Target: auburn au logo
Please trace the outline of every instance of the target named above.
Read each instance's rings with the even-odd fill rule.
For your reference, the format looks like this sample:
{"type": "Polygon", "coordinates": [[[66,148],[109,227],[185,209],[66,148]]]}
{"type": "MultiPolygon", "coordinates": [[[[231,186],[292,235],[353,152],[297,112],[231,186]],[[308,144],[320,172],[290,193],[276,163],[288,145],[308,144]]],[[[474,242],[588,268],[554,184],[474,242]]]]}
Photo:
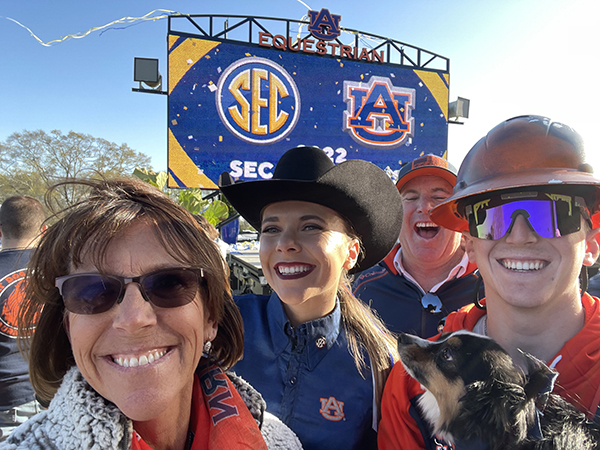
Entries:
{"type": "Polygon", "coordinates": [[[24,299],[24,292],[26,271],[23,269],[11,273],[7,275],[0,280],[0,334],[13,338],[17,338],[17,317],[20,306],[24,299]]]}
{"type": "Polygon", "coordinates": [[[308,30],[316,38],[322,40],[335,40],[341,33],[339,25],[341,17],[340,15],[331,14],[327,9],[323,8],[320,12],[309,10],[310,22],[308,30]]]}
{"type": "Polygon", "coordinates": [[[274,143],[286,137],[294,128],[298,121],[300,113],[300,97],[296,84],[286,70],[272,61],[263,58],[249,57],[237,61],[228,67],[220,77],[217,85],[216,98],[217,110],[222,121],[231,133],[246,142],[265,145],[274,143]]]}
{"type": "Polygon", "coordinates": [[[414,134],[414,120],[411,115],[415,105],[415,89],[395,87],[389,78],[373,76],[368,83],[348,81],[344,81],[344,100],[347,104],[347,109],[344,113],[343,124],[343,130],[349,133],[354,140],[360,144],[373,148],[394,148],[406,142],[414,134]]]}
{"type": "Polygon", "coordinates": [[[333,421],[339,421],[343,420],[345,416],[343,411],[344,403],[335,399],[335,397],[331,397],[327,398],[320,398],[321,405],[320,412],[323,417],[328,420],[333,421]]]}

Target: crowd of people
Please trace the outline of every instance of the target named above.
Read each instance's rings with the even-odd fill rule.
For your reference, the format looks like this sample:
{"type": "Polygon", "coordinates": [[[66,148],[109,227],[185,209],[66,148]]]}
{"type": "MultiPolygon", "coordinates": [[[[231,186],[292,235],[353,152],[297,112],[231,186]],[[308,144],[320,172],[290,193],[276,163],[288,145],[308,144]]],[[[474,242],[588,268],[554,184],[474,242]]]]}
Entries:
{"type": "Polygon", "coordinates": [[[407,332],[435,342],[442,333],[464,330],[494,339],[526,374],[528,366],[523,351],[545,363],[558,377],[549,387],[593,421],[600,422],[600,302],[587,275],[600,254],[600,180],[586,161],[582,138],[570,127],[539,116],[517,116],[496,126],[471,149],[458,169],[434,154],[420,156],[401,167],[396,185],[378,166],[358,159],[334,164],[324,151],[310,146],[290,149],[279,160],[270,180],[237,182],[224,172],[218,187],[237,212],[260,232],[260,264],[273,294],[233,296],[216,229],[147,183],[130,179],[67,181],[88,189],[85,199],[55,214],[49,227],[42,203],[25,195],[6,198],[0,208],[0,285],[0,449],[245,449],[490,449],[484,439],[454,443],[433,428],[427,391],[403,366],[397,348],[397,337],[407,332]]]}

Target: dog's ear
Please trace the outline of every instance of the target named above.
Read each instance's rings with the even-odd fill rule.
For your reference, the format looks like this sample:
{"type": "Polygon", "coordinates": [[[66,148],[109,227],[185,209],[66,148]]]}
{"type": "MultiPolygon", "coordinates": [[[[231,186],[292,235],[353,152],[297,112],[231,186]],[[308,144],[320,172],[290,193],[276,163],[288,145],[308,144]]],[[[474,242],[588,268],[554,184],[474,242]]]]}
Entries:
{"type": "Polygon", "coordinates": [[[528,353],[520,351],[526,361],[527,371],[527,382],[524,388],[528,399],[535,399],[536,405],[538,409],[543,410],[549,394],[552,392],[558,373],[550,368],[539,359],[528,353]]]}

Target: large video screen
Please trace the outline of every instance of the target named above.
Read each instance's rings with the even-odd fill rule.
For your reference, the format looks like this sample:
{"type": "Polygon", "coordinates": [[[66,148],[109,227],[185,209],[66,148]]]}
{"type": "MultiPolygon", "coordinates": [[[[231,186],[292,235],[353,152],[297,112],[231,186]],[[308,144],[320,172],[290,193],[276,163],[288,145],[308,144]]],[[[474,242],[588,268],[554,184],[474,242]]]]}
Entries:
{"type": "Polygon", "coordinates": [[[169,186],[215,189],[221,172],[228,172],[236,179],[253,180],[270,178],[280,156],[291,148],[299,146],[316,146],[325,150],[336,164],[351,159],[363,159],[378,165],[394,178],[403,163],[429,152],[444,157],[447,145],[447,119],[449,76],[448,72],[422,70],[386,63],[377,51],[332,56],[324,41],[317,41],[317,45],[304,41],[302,51],[269,35],[260,38],[271,47],[207,39],[181,33],[169,33],[168,38],[169,96],[168,119],[168,146],[169,186]]]}

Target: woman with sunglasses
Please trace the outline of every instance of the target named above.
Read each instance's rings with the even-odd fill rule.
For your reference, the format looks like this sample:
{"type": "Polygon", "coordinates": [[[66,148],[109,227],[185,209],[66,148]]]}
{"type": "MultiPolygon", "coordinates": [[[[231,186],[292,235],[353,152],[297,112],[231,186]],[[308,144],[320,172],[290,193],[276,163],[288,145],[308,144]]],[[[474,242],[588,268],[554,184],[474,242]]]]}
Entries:
{"type": "MultiPolygon", "coordinates": [[[[463,329],[491,337],[499,343],[526,372],[527,368],[522,352],[528,352],[559,372],[556,383],[539,384],[539,392],[529,392],[542,412],[547,392],[552,389],[591,418],[600,416],[600,301],[587,293],[587,268],[593,265],[600,252],[598,240],[600,229],[600,180],[593,175],[591,166],[585,162],[584,146],[581,137],[570,127],[540,116],[521,116],[506,121],[493,129],[472,148],[461,165],[453,195],[432,210],[431,217],[439,225],[464,233],[469,260],[477,264],[485,286],[485,298],[448,316],[443,332],[451,332],[463,329]]],[[[383,398],[379,443],[381,449],[451,448],[433,433],[426,419],[416,420],[422,416],[416,401],[424,392],[418,383],[409,376],[400,364],[390,374],[383,398]]],[[[452,448],[487,448],[486,443],[479,441],[455,443],[452,448]]]]}
{"type": "Polygon", "coordinates": [[[31,259],[25,304],[18,320],[22,337],[38,323],[28,345],[31,382],[39,399],[49,403],[49,408],[16,429],[0,448],[113,449],[211,449],[266,448],[265,439],[271,448],[302,448],[293,433],[273,416],[263,415],[265,406],[259,394],[243,380],[223,371],[235,364],[243,352],[242,320],[231,297],[227,275],[217,247],[190,214],[156,189],[141,181],[117,180],[64,183],[55,188],[89,188],[89,195],[64,213],[46,232],[31,259]]]}
{"type": "Polygon", "coordinates": [[[235,370],[262,392],[270,411],[292,428],[306,449],[367,449],[376,447],[377,408],[385,380],[396,355],[396,346],[383,324],[369,309],[352,295],[347,275],[368,268],[383,259],[393,246],[398,236],[402,218],[399,194],[390,178],[378,167],[365,161],[351,160],[335,165],[321,149],[310,147],[299,147],[288,151],[281,157],[270,180],[233,183],[227,173],[222,175],[221,189],[236,210],[261,233],[259,254],[263,272],[274,293],[270,296],[247,295],[236,299],[244,320],[245,338],[245,354],[235,370]]]}

